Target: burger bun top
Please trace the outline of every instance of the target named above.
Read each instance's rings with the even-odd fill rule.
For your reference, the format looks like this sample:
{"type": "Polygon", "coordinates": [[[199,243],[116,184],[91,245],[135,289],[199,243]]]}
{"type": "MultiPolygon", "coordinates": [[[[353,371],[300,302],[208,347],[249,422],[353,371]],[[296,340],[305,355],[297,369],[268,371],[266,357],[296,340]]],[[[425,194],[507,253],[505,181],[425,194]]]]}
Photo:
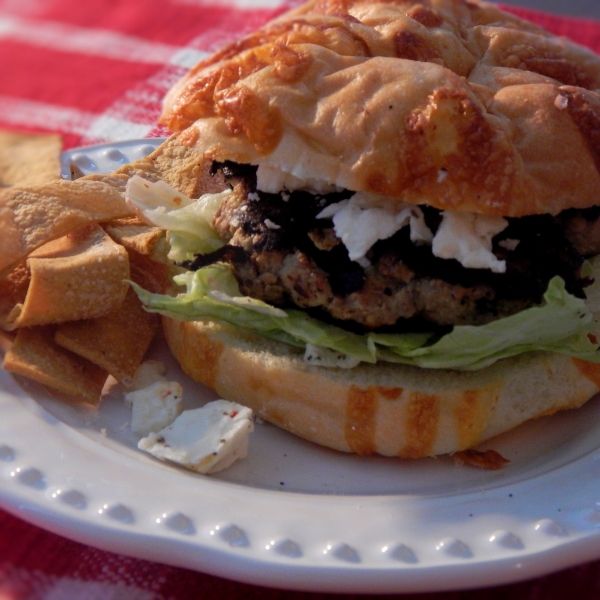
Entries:
{"type": "Polygon", "coordinates": [[[180,140],[202,152],[205,158],[255,164],[285,176],[383,195],[389,203],[429,204],[441,209],[511,217],[545,213],[556,214],[568,208],[585,208],[595,205],[600,184],[600,93],[600,58],[588,50],[508,14],[487,3],[462,0],[395,1],[382,3],[365,0],[313,0],[195,66],[167,95],[161,122],[172,130],[184,132],[180,140]]]}

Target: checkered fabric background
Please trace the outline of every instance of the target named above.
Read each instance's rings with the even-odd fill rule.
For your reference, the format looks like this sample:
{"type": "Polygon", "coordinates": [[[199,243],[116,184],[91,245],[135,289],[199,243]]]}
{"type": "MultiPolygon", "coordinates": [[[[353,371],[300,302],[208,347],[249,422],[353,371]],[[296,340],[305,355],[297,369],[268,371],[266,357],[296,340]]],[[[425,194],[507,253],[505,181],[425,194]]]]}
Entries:
{"type": "MultiPolygon", "coordinates": [[[[57,0],[0,0],[0,128],[61,133],[65,148],[133,138],[162,136],[168,133],[155,124],[161,108],[161,99],[170,86],[201,58],[223,45],[253,30],[300,1],[294,0],[57,0]]],[[[237,599],[324,598],[326,594],[309,594],[269,590],[219,579],[211,576],[100,551],[48,533],[0,510],[0,600],[18,599],[71,600],[237,599]]],[[[492,589],[441,594],[410,595],[403,598],[462,600],[539,600],[573,598],[580,600],[600,598],[600,561],[532,581],[492,589]]],[[[514,12],[600,52],[600,23],[573,19],[511,8],[514,12]]]]}

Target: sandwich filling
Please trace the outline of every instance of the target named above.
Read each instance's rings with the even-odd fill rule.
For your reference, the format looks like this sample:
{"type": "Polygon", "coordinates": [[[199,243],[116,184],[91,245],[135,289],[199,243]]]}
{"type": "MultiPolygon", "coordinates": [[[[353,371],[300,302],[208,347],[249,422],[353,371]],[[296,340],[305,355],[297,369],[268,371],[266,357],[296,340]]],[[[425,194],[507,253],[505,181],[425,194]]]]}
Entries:
{"type": "Polygon", "coordinates": [[[371,245],[365,253],[366,265],[352,259],[329,214],[356,195],[351,191],[339,190],[316,193],[304,190],[285,191],[278,194],[263,192],[256,188],[256,167],[221,163],[213,167],[224,173],[232,189],[191,200],[161,181],[154,184],[134,175],[128,182],[126,197],[151,223],[169,230],[170,256],[180,273],[173,277],[177,288],[172,295],[153,294],[132,284],[147,309],[179,320],[208,320],[231,325],[300,348],[309,363],[349,368],[361,362],[388,361],[428,368],[479,369],[507,357],[542,349],[599,362],[597,324],[585,300],[586,292],[599,296],[600,262],[593,257],[589,263],[577,249],[575,232],[595,224],[594,210],[568,211],[556,217],[545,215],[508,219],[496,236],[485,230],[479,240],[488,240],[495,261],[505,263],[504,272],[464,266],[459,260],[434,256],[434,242],[443,226],[445,214],[425,205],[418,207],[424,218],[414,229],[431,231],[431,240],[413,239],[410,214],[402,228],[371,245]]]}
{"type": "Polygon", "coordinates": [[[172,205],[155,223],[170,231],[171,258],[183,272],[175,280],[182,288],[171,298],[138,292],[147,307],[176,318],[216,320],[303,348],[307,355],[323,357],[323,349],[363,362],[383,360],[434,368],[475,369],[515,354],[545,349],[600,362],[594,317],[594,269],[600,249],[598,194],[600,187],[600,60],[588,51],[477,0],[311,1],[195,66],[166,96],[161,123],[178,134],[178,142],[197,151],[201,170],[208,162],[229,184],[229,192],[203,197],[180,210],[172,205]]]}
{"type": "MultiPolygon", "coordinates": [[[[481,325],[540,304],[553,276],[562,277],[567,291],[578,298],[585,298],[584,288],[592,281],[581,273],[585,259],[569,239],[569,225],[575,217],[542,215],[509,219],[457,214],[422,205],[391,213],[382,208],[363,209],[351,206],[358,194],[347,190],[319,193],[302,189],[271,194],[257,189],[257,167],[229,163],[213,165],[223,173],[233,189],[216,211],[213,224],[225,246],[181,264],[193,270],[219,262],[229,263],[243,294],[281,308],[300,307],[315,316],[353,331],[420,331],[462,325],[481,325]]],[[[576,211],[579,218],[591,220],[597,213],[595,209],[576,211]]]]}

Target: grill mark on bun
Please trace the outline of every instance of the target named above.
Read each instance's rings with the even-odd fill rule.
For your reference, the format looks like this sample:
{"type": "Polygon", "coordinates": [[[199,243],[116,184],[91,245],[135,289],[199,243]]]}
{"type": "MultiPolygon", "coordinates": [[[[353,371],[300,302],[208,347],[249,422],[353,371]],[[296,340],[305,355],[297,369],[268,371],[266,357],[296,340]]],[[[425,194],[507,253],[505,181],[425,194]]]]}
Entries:
{"type": "Polygon", "coordinates": [[[351,450],[360,455],[370,455],[376,453],[375,430],[377,406],[377,400],[375,390],[370,388],[364,389],[355,386],[351,386],[348,392],[348,399],[346,411],[346,417],[344,429],[345,440],[351,450]]]}
{"type": "Polygon", "coordinates": [[[455,409],[463,401],[465,392],[481,392],[477,419],[485,420],[485,426],[470,443],[479,444],[531,418],[582,405],[600,389],[600,366],[561,355],[539,353],[510,358],[477,372],[466,372],[459,375],[444,371],[430,373],[422,385],[428,388],[428,393],[415,391],[415,368],[397,364],[379,365],[381,378],[364,368],[350,369],[341,376],[335,369],[307,367],[298,352],[281,343],[259,338],[249,338],[240,330],[200,321],[185,323],[164,317],[165,336],[174,355],[193,378],[206,384],[207,378],[204,346],[212,341],[224,345],[225,350],[215,363],[220,370],[214,390],[223,397],[246,405],[267,420],[305,439],[345,452],[352,451],[344,435],[348,420],[348,402],[351,388],[356,403],[362,400],[369,411],[358,410],[354,412],[355,419],[363,419],[361,437],[368,445],[368,450],[387,456],[414,458],[459,451],[459,432],[455,409]],[[384,401],[377,383],[385,390],[404,389],[399,401],[384,401]],[[270,383],[270,391],[253,392],[249,382],[254,377],[270,383]],[[441,406],[445,410],[441,426],[441,406]]]}
{"type": "Polygon", "coordinates": [[[565,85],[589,89],[597,88],[597,70],[589,61],[581,60],[581,54],[577,53],[560,41],[521,31],[503,36],[493,36],[491,44],[491,51],[494,56],[494,62],[499,66],[537,74],[565,85]]]}
{"type": "Polygon", "coordinates": [[[398,456],[404,458],[413,458],[432,455],[440,418],[439,398],[435,395],[414,392],[406,408],[405,431],[405,437],[406,441],[398,456]]]}
{"type": "MultiPolygon", "coordinates": [[[[274,24],[264,30],[259,30],[239,40],[232,42],[196,65],[190,70],[189,74],[195,74],[200,72],[212,65],[239,57],[243,53],[248,51],[250,52],[258,47],[268,45],[289,33],[289,28],[288,24],[274,24]]],[[[298,20],[293,23],[294,27],[298,22],[301,26],[305,25],[310,28],[316,29],[316,26],[304,20],[298,20]]],[[[251,59],[246,62],[253,62],[256,66],[260,67],[254,56],[250,55],[251,59]]]]}
{"type": "Polygon", "coordinates": [[[219,371],[219,361],[224,350],[224,345],[220,342],[208,339],[204,347],[203,357],[205,377],[205,385],[213,389],[216,385],[216,381],[219,371]]]}
{"type": "MultiPolygon", "coordinates": [[[[454,413],[457,429],[458,447],[467,447],[472,445],[474,441],[480,439],[480,435],[485,426],[485,413],[482,409],[481,404],[483,400],[488,399],[480,390],[467,390],[462,393],[462,397],[458,400],[454,413]]],[[[492,407],[497,400],[497,396],[489,403],[492,407]]]]}
{"type": "Polygon", "coordinates": [[[584,377],[590,381],[600,389],[600,364],[594,363],[580,359],[576,358],[572,358],[573,363],[577,369],[584,377]]]}
{"type": "Polygon", "coordinates": [[[389,387],[377,386],[376,389],[379,395],[390,401],[399,399],[404,392],[403,388],[395,387],[389,387]]]}

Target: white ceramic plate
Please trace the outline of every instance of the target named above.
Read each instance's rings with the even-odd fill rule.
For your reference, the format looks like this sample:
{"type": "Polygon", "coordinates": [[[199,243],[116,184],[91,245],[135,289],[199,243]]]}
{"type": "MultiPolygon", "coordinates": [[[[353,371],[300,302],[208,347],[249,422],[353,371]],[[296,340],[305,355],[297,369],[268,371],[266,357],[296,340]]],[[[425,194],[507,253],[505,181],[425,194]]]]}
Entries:
{"type": "MultiPolygon", "coordinates": [[[[41,388],[0,371],[0,505],[26,520],[70,538],[108,550],[180,566],[246,582],[298,590],[381,593],[448,590],[506,583],[546,573],[600,557],[600,400],[593,400],[581,409],[532,422],[487,444],[512,461],[505,469],[493,472],[455,466],[448,458],[407,461],[377,457],[361,458],[319,448],[266,424],[258,424],[251,440],[249,457],[218,476],[205,477],[162,463],[137,450],[119,385],[112,388],[98,410],[63,404],[48,397],[41,388]]],[[[85,171],[99,170],[104,159],[119,163],[146,153],[157,142],[140,140],[66,153],[65,168],[76,158],[85,171]]],[[[160,339],[150,353],[168,363],[169,377],[183,382],[187,407],[198,406],[215,396],[183,375],[160,339]]]]}

